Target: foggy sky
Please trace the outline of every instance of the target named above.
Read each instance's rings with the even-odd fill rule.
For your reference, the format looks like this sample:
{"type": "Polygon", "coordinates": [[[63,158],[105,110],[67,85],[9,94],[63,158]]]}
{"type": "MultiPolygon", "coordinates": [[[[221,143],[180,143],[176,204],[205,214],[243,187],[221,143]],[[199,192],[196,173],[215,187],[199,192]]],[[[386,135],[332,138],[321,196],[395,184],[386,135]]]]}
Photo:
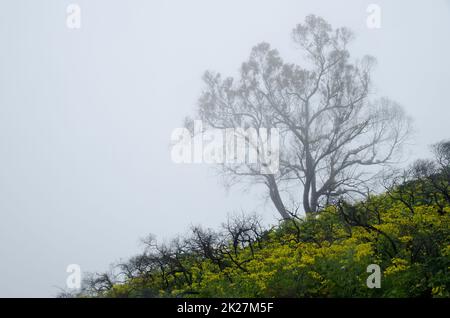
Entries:
{"type": "Polygon", "coordinates": [[[424,1],[404,1],[194,0],[123,1],[101,0],[56,1],[48,0],[0,0],[0,297],[25,296],[54,297],[65,284],[67,264],[79,264],[83,271],[105,271],[110,263],[127,258],[140,251],[139,239],[153,232],[160,241],[184,233],[193,223],[216,228],[226,219],[227,213],[258,212],[269,222],[275,222],[277,213],[258,191],[244,193],[238,189],[226,192],[208,165],[174,165],[170,158],[170,136],[173,129],[180,127],[184,116],[193,114],[202,87],[201,74],[209,69],[233,76],[256,43],[266,41],[279,50],[285,60],[301,64],[301,57],[290,39],[290,31],[309,14],[321,15],[335,27],[346,26],[355,31],[356,38],[350,49],[354,58],[369,53],[378,59],[374,80],[377,95],[386,96],[400,103],[414,120],[415,134],[405,152],[405,160],[429,156],[428,145],[450,136],[448,122],[450,115],[450,2],[446,0],[424,1]],[[71,30],[66,27],[66,6],[77,2],[81,8],[81,30],[71,30]],[[381,29],[368,29],[366,25],[368,3],[378,3],[382,10],[381,29]]]}

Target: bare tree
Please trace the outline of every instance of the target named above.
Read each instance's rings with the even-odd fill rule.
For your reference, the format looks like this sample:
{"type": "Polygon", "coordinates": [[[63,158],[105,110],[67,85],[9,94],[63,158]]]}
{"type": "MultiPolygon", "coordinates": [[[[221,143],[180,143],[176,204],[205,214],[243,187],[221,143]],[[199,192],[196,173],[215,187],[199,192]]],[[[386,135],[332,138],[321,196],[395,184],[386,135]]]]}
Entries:
{"type": "Polygon", "coordinates": [[[450,202],[450,141],[442,141],[431,146],[432,152],[435,158],[429,159],[421,159],[417,160],[409,167],[402,171],[394,170],[384,177],[384,186],[388,195],[393,199],[402,202],[409,210],[414,215],[415,209],[418,205],[427,205],[431,204],[437,206],[440,214],[445,215],[445,208],[450,202]]]}
{"type": "MultiPolygon", "coordinates": [[[[352,62],[347,47],[353,36],[347,28],[334,29],[322,18],[311,15],[293,30],[292,39],[303,53],[302,66],[284,62],[277,51],[264,42],[252,48],[249,59],[241,65],[239,78],[224,78],[218,73],[206,72],[203,78],[206,85],[200,97],[197,114],[206,128],[219,128],[223,129],[240,127],[244,129],[277,128],[280,136],[280,161],[278,173],[268,174],[260,171],[252,164],[224,164],[220,167],[230,183],[241,182],[248,176],[251,183],[264,183],[269,191],[269,196],[283,219],[291,218],[292,213],[283,200],[284,195],[294,196],[303,206],[305,213],[315,213],[332,198],[352,193],[361,193],[362,186],[375,174],[371,166],[389,164],[408,134],[410,121],[399,105],[386,98],[371,99],[371,71],[375,58],[367,56],[352,62]]],[[[186,126],[193,125],[188,120],[186,126]]]]}

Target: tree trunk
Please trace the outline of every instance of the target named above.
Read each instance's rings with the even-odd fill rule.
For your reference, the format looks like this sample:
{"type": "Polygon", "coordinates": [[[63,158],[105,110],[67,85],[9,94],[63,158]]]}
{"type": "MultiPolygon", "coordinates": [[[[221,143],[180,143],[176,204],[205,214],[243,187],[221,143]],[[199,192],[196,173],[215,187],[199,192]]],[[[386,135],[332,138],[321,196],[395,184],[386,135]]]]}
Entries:
{"type": "Polygon", "coordinates": [[[268,175],[267,177],[267,181],[270,193],[270,197],[276,208],[284,220],[285,219],[291,219],[291,216],[286,209],[282,201],[278,188],[276,181],[273,175],[268,175]]]}

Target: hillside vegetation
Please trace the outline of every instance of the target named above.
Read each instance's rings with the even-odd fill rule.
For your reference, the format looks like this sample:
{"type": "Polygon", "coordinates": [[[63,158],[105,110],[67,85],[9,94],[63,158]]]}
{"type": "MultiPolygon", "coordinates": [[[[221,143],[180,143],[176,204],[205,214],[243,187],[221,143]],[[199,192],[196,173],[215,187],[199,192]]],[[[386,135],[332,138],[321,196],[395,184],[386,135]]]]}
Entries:
{"type": "Polygon", "coordinates": [[[175,239],[170,244],[160,245],[150,238],[145,241],[146,247],[143,253],[116,267],[115,274],[109,273],[92,275],[86,282],[79,296],[84,297],[355,297],[450,297],[450,142],[435,145],[435,160],[419,160],[412,167],[385,180],[385,193],[367,196],[363,201],[349,203],[340,197],[319,212],[307,217],[293,217],[272,228],[264,228],[256,216],[246,216],[230,219],[219,232],[198,227],[193,228],[189,236],[175,239]],[[370,274],[366,268],[371,264],[378,264],[382,271],[381,288],[368,288],[366,281],[370,274]]]}

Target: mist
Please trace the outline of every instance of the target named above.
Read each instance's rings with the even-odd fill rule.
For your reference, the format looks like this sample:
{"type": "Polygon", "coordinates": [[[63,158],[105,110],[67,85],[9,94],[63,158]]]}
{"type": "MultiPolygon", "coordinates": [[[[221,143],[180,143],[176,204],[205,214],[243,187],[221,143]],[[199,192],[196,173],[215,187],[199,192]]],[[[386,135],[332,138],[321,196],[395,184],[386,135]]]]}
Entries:
{"type": "Polygon", "coordinates": [[[448,88],[450,81],[450,1],[376,1],[381,9],[381,29],[367,28],[367,7],[373,1],[300,1],[236,0],[86,1],[17,0],[1,2],[0,7],[0,257],[0,297],[54,297],[66,284],[68,264],[79,264],[83,272],[105,271],[111,263],[132,256],[140,250],[140,239],[152,232],[161,242],[184,232],[194,223],[215,228],[225,221],[227,214],[257,212],[268,223],[275,223],[279,216],[261,187],[245,191],[239,186],[226,190],[209,165],[179,165],[171,160],[170,136],[174,129],[183,126],[184,117],[193,113],[203,86],[201,78],[206,69],[234,76],[254,45],[266,41],[277,49],[286,61],[301,63],[302,59],[291,40],[291,30],[309,14],[321,16],[336,27],[345,26],[355,31],[356,39],[351,45],[352,56],[359,57],[369,53],[378,59],[373,79],[377,95],[388,96],[399,103],[413,120],[414,132],[404,150],[399,166],[404,166],[416,159],[430,156],[429,145],[449,137],[450,99],[448,88]],[[81,29],[67,28],[67,6],[75,1],[81,9],[81,29]]]}

